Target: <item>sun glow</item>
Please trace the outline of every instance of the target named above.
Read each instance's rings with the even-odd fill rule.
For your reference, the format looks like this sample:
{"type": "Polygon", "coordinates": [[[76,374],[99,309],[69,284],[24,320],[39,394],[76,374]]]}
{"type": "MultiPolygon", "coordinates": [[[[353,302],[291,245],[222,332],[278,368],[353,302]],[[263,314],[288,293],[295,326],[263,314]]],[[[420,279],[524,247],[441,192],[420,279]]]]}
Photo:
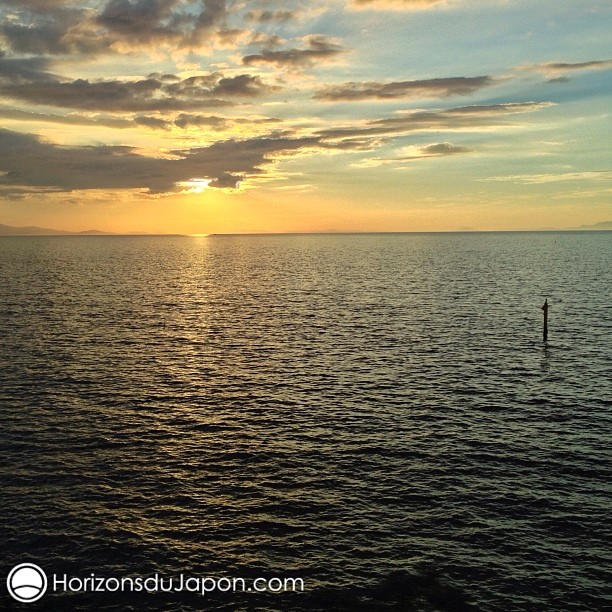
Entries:
{"type": "Polygon", "coordinates": [[[393,0],[206,2],[199,0],[128,1],[56,0],[0,1],[0,233],[31,226],[79,232],[90,230],[118,233],[240,233],[330,231],[449,231],[469,226],[478,230],[607,227],[612,223],[609,110],[612,99],[608,76],[612,68],[605,11],[611,1],[393,0]],[[554,27],[539,29],[531,44],[516,44],[525,37],[524,23],[555,23],[554,27]]]}
{"type": "Polygon", "coordinates": [[[182,193],[189,193],[194,194],[201,193],[208,188],[210,183],[211,183],[211,179],[199,178],[192,178],[186,181],[177,182],[176,185],[184,188],[182,193]]]}

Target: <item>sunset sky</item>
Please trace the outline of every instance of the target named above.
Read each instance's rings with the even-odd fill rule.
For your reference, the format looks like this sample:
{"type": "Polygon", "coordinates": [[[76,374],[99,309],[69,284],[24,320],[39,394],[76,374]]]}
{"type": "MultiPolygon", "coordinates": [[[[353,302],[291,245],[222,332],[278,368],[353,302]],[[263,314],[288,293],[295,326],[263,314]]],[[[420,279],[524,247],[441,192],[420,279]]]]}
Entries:
{"type": "Polygon", "coordinates": [[[77,230],[178,233],[311,231],[423,231],[567,228],[612,220],[611,110],[612,106],[612,3],[608,0],[253,0],[0,0],[0,223],[77,230]]]}

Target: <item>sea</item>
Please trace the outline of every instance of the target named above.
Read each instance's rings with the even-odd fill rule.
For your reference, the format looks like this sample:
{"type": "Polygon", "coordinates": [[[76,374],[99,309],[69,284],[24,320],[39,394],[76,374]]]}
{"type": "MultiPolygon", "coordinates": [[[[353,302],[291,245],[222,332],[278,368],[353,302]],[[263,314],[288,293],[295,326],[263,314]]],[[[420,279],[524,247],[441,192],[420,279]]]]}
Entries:
{"type": "Polygon", "coordinates": [[[0,237],[0,610],[248,610],[271,611],[612,610],[612,232],[494,232],[486,233],[155,236],[52,236],[0,237]],[[11,571],[20,564],[36,564],[46,579],[46,588],[29,582],[11,571]],[[543,301],[548,300],[548,340],[543,341],[543,301]]]}

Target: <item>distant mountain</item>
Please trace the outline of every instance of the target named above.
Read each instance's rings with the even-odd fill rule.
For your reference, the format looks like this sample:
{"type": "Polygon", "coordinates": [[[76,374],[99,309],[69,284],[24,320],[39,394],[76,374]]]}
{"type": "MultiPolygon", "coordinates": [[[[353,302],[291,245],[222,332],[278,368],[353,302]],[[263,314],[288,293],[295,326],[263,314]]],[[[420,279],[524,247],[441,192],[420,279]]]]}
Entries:
{"type": "Polygon", "coordinates": [[[66,235],[72,232],[32,226],[16,227],[3,224],[0,224],[0,235],[8,236],[12,235],[16,236],[25,235],[66,235]]]}
{"type": "Polygon", "coordinates": [[[612,230],[612,220],[608,221],[604,221],[590,225],[582,225],[574,229],[583,230],[612,230]]]}
{"type": "Polygon", "coordinates": [[[89,230],[81,232],[73,232],[33,226],[16,227],[3,224],[0,224],[0,236],[23,236],[46,235],[101,235],[109,233],[96,230],[89,230]]]}

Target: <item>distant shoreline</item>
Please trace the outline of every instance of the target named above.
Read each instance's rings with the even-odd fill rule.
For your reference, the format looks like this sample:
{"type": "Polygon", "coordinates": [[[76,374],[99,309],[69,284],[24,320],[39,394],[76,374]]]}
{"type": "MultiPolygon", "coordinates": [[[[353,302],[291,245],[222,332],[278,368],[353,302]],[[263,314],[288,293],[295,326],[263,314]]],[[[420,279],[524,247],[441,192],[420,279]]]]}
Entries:
{"type": "Polygon", "coordinates": [[[572,228],[568,229],[509,230],[459,230],[437,231],[393,231],[335,232],[255,232],[233,233],[190,234],[170,233],[109,233],[99,232],[93,233],[85,232],[81,233],[77,232],[72,233],[59,231],[46,233],[41,232],[37,233],[0,233],[0,238],[33,238],[37,237],[46,238],[72,238],[127,237],[143,238],[152,237],[175,237],[200,238],[255,236],[263,237],[286,236],[356,236],[379,235],[439,235],[446,234],[450,235],[465,234],[536,234],[573,233],[578,234],[607,233],[612,232],[612,229],[585,229],[572,228]]]}

